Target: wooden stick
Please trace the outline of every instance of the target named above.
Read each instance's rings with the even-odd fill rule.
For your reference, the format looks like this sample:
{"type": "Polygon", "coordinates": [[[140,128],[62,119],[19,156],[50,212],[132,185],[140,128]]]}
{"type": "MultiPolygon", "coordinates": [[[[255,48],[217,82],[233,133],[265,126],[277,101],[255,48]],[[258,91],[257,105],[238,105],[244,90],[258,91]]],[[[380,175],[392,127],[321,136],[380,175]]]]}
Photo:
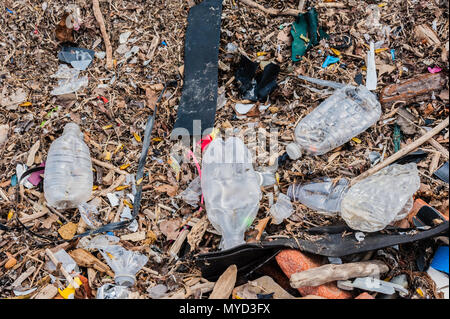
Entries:
{"type": "Polygon", "coordinates": [[[272,8],[266,8],[263,6],[251,0],[238,0],[241,2],[249,6],[257,9],[267,14],[272,15],[287,15],[297,17],[301,12],[300,10],[292,9],[288,8],[284,10],[279,10],[272,8]]]}
{"type": "Polygon", "coordinates": [[[351,185],[353,185],[359,181],[377,172],[383,168],[394,162],[405,155],[411,152],[426,142],[435,135],[437,134],[449,125],[449,117],[448,117],[438,125],[415,141],[409,144],[380,163],[361,174],[351,181],[351,185]]]}
{"type": "Polygon", "coordinates": [[[336,264],[329,264],[295,273],[291,276],[290,281],[291,287],[296,288],[311,286],[319,286],[337,280],[346,280],[352,278],[371,276],[378,275],[389,271],[389,267],[384,262],[377,260],[371,261],[348,263],[340,265],[336,264]]]}
{"type": "Polygon", "coordinates": [[[99,25],[102,36],[105,44],[106,50],[106,68],[108,69],[112,69],[113,67],[112,52],[112,47],[110,41],[109,36],[106,30],[104,19],[100,9],[99,2],[98,0],[92,0],[94,16],[95,16],[96,20],[99,25]]]}
{"type": "Polygon", "coordinates": [[[117,173],[122,175],[126,175],[128,174],[125,170],[121,170],[113,165],[109,163],[103,162],[94,158],[91,158],[91,160],[95,165],[110,169],[117,173]]]}
{"type": "MultiPolygon", "coordinates": [[[[60,269],[61,272],[69,283],[76,289],[80,287],[79,286],[74,280],[72,276],[65,270],[63,266],[61,266],[60,269]]],[[[55,265],[57,268],[59,263],[59,262],[52,252],[47,248],[45,251],[47,255],[50,259],[55,265]]]]}

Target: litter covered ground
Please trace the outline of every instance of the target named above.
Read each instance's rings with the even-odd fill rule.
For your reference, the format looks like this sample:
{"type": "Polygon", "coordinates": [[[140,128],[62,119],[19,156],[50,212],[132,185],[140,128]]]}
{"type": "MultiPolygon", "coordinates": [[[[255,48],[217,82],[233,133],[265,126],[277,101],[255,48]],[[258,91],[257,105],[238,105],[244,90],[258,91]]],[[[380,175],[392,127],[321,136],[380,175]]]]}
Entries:
{"type": "Polygon", "coordinates": [[[180,299],[355,299],[448,299],[449,133],[449,86],[448,82],[449,1],[357,1],[186,0],[1,1],[0,5],[0,239],[0,298],[11,299],[149,299],[169,298],[180,299]],[[233,154],[231,162],[221,163],[224,154],[233,154]]]}

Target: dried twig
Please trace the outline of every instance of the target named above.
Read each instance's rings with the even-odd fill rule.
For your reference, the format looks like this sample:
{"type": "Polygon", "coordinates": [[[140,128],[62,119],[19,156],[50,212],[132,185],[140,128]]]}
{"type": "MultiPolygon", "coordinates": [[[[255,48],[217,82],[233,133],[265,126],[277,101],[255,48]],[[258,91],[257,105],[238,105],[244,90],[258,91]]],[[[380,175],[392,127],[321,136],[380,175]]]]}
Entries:
{"type": "Polygon", "coordinates": [[[113,67],[112,52],[112,47],[110,41],[109,36],[106,30],[104,19],[100,9],[99,2],[98,0],[92,0],[93,8],[94,15],[99,25],[102,36],[105,44],[106,50],[106,68],[108,69],[112,69],[113,67]]]}
{"type": "Polygon", "coordinates": [[[301,12],[300,10],[292,9],[288,8],[284,10],[279,10],[272,8],[266,8],[263,6],[251,0],[241,0],[239,1],[249,6],[257,9],[267,14],[272,15],[287,15],[297,17],[301,12]]]}
{"type": "Polygon", "coordinates": [[[377,172],[383,168],[394,162],[403,156],[411,152],[426,142],[435,135],[437,134],[449,125],[449,117],[448,117],[438,125],[415,141],[409,144],[405,147],[389,157],[382,162],[371,168],[358,176],[351,181],[351,185],[353,185],[357,182],[377,172]]]}

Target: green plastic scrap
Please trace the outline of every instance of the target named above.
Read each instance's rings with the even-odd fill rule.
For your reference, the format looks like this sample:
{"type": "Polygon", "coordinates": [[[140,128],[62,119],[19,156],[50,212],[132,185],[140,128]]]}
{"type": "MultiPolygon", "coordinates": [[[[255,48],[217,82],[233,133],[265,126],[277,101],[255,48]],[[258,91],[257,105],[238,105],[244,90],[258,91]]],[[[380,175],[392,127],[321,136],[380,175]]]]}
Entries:
{"type": "Polygon", "coordinates": [[[291,57],[293,61],[300,61],[303,55],[311,48],[319,43],[320,39],[324,38],[328,38],[328,36],[322,29],[318,29],[318,15],[316,10],[313,8],[307,12],[299,15],[296,20],[292,25],[291,31],[290,31],[293,38],[292,47],[292,57],[291,57]]]}
{"type": "Polygon", "coordinates": [[[400,126],[397,124],[395,124],[394,127],[393,138],[394,148],[394,152],[398,152],[400,149],[401,137],[401,133],[400,126]]]}

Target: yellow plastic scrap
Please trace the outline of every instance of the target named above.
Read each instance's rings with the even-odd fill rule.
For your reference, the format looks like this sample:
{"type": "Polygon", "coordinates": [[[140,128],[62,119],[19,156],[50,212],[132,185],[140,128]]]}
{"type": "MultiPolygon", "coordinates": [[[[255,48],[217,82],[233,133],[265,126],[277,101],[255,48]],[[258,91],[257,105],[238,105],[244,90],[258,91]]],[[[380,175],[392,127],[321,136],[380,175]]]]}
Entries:
{"type": "Polygon", "coordinates": [[[142,182],[144,178],[143,176],[142,178],[141,178],[136,181],[136,185],[140,185],[142,182]]]}
{"type": "Polygon", "coordinates": [[[116,191],[120,191],[129,187],[129,185],[124,185],[116,187],[115,191],[116,189],[116,191]]]}
{"type": "Polygon", "coordinates": [[[124,170],[130,166],[129,162],[128,164],[124,164],[119,167],[121,169],[119,170],[124,170]]]}
{"type": "Polygon", "coordinates": [[[278,185],[279,185],[280,177],[279,173],[277,172],[275,175],[276,180],[277,184],[278,185]]]}
{"type": "MultiPolygon", "coordinates": [[[[74,299],[75,289],[70,283],[64,290],[61,290],[59,287],[58,290],[59,294],[65,299],[74,299]]],[[[78,277],[75,277],[74,280],[79,286],[82,286],[83,283],[82,282],[78,277]]]]}
{"type": "Polygon", "coordinates": [[[106,125],[101,128],[104,130],[106,130],[112,128],[113,126],[111,123],[110,125],[106,125]]]}
{"type": "Polygon", "coordinates": [[[257,56],[259,56],[257,57],[267,55],[267,52],[257,52],[257,56]]]}
{"type": "Polygon", "coordinates": [[[359,139],[355,137],[353,137],[352,140],[358,144],[360,144],[362,141],[359,139]]]}
{"type": "Polygon", "coordinates": [[[304,41],[308,43],[310,42],[310,40],[302,34],[301,33],[299,37],[304,41]]]}
{"type": "Polygon", "coordinates": [[[93,191],[98,189],[99,186],[97,185],[93,185],[92,189],[93,191]]]}
{"type": "Polygon", "coordinates": [[[32,105],[32,103],[30,102],[25,102],[19,105],[19,106],[23,107],[27,107],[32,105]]]}
{"type": "Polygon", "coordinates": [[[420,288],[417,288],[416,291],[421,297],[424,297],[424,293],[423,292],[420,288]]]}
{"type": "Polygon", "coordinates": [[[14,211],[12,208],[8,213],[7,217],[7,221],[9,221],[14,215],[14,211]]]}
{"type": "Polygon", "coordinates": [[[110,161],[112,156],[110,152],[106,152],[105,155],[105,160],[109,161],[109,159],[110,161]]]}
{"type": "Polygon", "coordinates": [[[135,139],[137,142],[141,142],[141,138],[137,133],[133,133],[133,135],[135,139]]]}
{"type": "Polygon", "coordinates": [[[130,203],[125,199],[124,198],[123,203],[131,209],[133,208],[133,205],[130,203]]]}
{"type": "Polygon", "coordinates": [[[157,142],[163,141],[162,140],[162,138],[158,137],[156,137],[152,139],[152,141],[157,142]]]}
{"type": "Polygon", "coordinates": [[[329,49],[337,56],[341,56],[341,52],[338,50],[334,48],[329,49]]]}
{"type": "Polygon", "coordinates": [[[386,3],[382,3],[378,4],[378,8],[379,6],[380,8],[385,6],[388,4],[386,3]]]}
{"type": "Polygon", "coordinates": [[[388,48],[378,48],[380,49],[375,49],[375,53],[378,53],[388,50],[388,48]]]}

